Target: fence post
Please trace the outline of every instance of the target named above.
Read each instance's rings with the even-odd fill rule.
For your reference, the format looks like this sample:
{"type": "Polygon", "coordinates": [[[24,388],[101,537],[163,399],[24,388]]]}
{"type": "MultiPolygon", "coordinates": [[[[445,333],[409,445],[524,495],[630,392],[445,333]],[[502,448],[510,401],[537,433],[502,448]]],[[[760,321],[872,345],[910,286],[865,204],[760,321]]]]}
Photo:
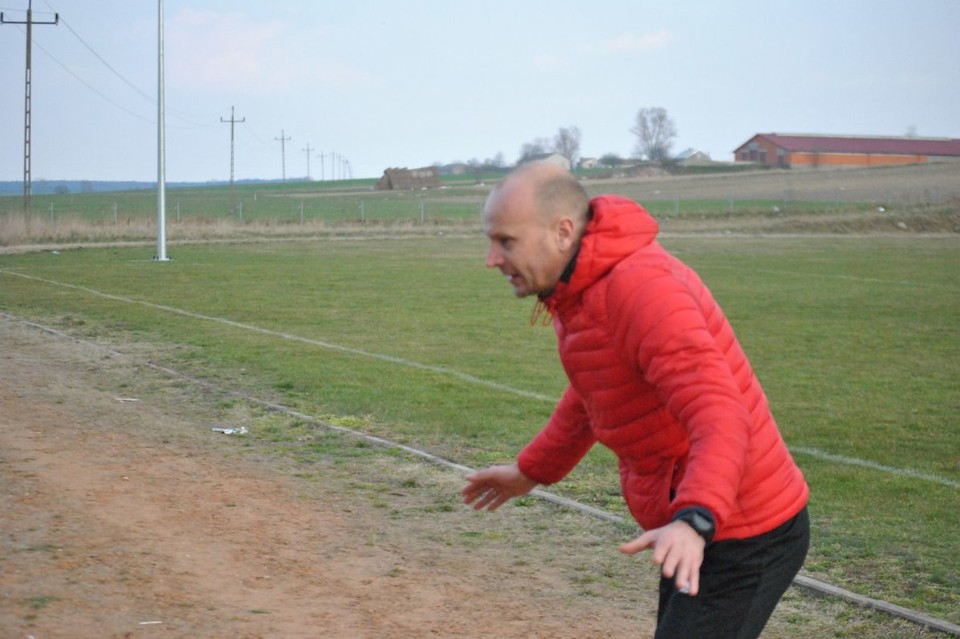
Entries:
{"type": "Polygon", "coordinates": [[[364,202],[365,201],[361,200],[359,205],[360,211],[360,219],[361,223],[365,223],[365,213],[364,202]]]}
{"type": "Polygon", "coordinates": [[[299,206],[300,216],[300,221],[301,225],[304,224],[304,203],[305,202],[301,201],[299,206]]]}
{"type": "Polygon", "coordinates": [[[424,202],[421,198],[420,203],[420,220],[421,224],[423,224],[425,220],[424,206],[424,202]]]}

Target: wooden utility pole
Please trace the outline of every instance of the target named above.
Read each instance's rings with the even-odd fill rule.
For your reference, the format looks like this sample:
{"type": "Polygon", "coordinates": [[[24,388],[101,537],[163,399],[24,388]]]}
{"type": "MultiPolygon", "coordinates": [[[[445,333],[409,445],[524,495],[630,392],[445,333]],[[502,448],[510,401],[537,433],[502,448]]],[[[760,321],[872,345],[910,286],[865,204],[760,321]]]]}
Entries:
{"type": "Polygon", "coordinates": [[[245,122],[245,118],[238,120],[234,118],[234,108],[232,105],[231,110],[231,116],[230,120],[226,120],[222,117],[219,119],[224,123],[229,122],[231,126],[230,168],[230,185],[233,186],[234,182],[234,155],[235,133],[235,124],[245,122]]]}
{"type": "Polygon", "coordinates": [[[285,133],[283,129],[282,129],[280,138],[275,138],[275,141],[281,142],[282,166],[282,178],[284,182],[286,181],[285,166],[285,142],[291,140],[291,137],[285,137],[285,133]]]}
{"type": "Polygon", "coordinates": [[[0,24],[24,24],[26,28],[26,52],[24,142],[24,171],[23,204],[25,213],[31,210],[32,187],[31,166],[31,136],[32,60],[32,28],[33,24],[50,25],[55,25],[59,23],[59,16],[56,12],[54,21],[45,21],[35,22],[32,17],[32,0],[29,0],[25,21],[11,21],[5,19],[2,12],[0,12],[0,24]]]}
{"type": "Polygon", "coordinates": [[[314,149],[310,147],[309,143],[307,143],[306,148],[302,149],[306,154],[307,164],[307,179],[308,183],[311,179],[310,162],[310,154],[314,149]]]}

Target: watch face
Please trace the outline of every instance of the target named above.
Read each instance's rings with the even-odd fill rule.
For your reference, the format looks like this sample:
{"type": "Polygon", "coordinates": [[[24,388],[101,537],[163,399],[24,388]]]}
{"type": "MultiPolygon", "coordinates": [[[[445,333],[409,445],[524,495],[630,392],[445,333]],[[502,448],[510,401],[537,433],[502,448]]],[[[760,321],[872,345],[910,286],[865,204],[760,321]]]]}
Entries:
{"type": "Polygon", "coordinates": [[[705,517],[699,513],[694,512],[691,518],[691,523],[695,530],[701,533],[709,533],[713,531],[713,524],[705,517]]]}

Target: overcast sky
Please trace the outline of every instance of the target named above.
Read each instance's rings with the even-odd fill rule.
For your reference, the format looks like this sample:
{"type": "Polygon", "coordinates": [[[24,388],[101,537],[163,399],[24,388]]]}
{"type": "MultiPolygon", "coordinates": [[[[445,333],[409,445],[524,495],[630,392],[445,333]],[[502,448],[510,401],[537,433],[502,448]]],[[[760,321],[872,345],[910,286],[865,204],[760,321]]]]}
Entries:
{"type": "MultiPolygon", "coordinates": [[[[773,132],[960,137],[960,0],[655,1],[637,0],[342,0],[336,3],[313,0],[165,0],[167,180],[176,181],[227,180],[230,172],[230,125],[222,123],[237,108],[235,178],[281,178],[283,135],[287,177],[307,175],[307,145],[312,178],[331,177],[331,153],[347,160],[353,177],[378,177],[385,168],[502,157],[512,164],[524,143],[554,136],[560,127],[578,126],[583,156],[633,155],[636,139],[630,131],[639,108],[664,107],[677,126],[674,152],[694,147],[719,160],[731,160],[733,150],[757,132],[773,132]]],[[[32,179],[156,180],[157,0],[33,0],[34,21],[50,21],[59,12],[60,26],[34,26],[32,93],[32,179]]],[[[0,180],[22,180],[23,156],[25,27],[0,24],[0,180]]],[[[5,20],[24,20],[28,0],[0,0],[5,20]]]]}

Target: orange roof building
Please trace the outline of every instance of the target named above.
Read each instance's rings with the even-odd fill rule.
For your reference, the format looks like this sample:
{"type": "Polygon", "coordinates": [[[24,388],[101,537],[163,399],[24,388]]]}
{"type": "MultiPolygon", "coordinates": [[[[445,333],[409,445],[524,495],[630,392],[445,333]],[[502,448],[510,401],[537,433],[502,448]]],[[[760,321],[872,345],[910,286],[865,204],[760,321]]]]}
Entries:
{"type": "Polygon", "coordinates": [[[960,160],[960,139],[903,137],[836,136],[768,133],[756,135],[735,150],[735,161],[754,163],[767,166],[799,168],[834,167],[860,167],[923,163],[941,160],[960,160]]]}

